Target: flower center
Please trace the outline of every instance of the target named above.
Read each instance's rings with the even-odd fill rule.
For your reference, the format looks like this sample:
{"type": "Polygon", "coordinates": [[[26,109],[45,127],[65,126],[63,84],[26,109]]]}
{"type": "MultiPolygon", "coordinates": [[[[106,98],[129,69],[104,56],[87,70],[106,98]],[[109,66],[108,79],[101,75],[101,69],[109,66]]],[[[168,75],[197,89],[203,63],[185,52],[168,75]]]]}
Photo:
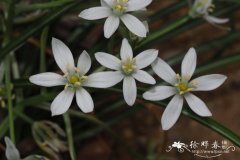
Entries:
{"type": "Polygon", "coordinates": [[[114,0],[113,10],[116,12],[114,13],[121,14],[126,11],[128,2],[130,1],[128,0],[114,0]]]}
{"type": "Polygon", "coordinates": [[[127,59],[127,61],[123,62],[122,63],[122,69],[124,73],[128,75],[133,73],[134,72],[136,68],[136,63],[135,65],[136,61],[135,59],[129,59],[131,58],[127,59]]]}
{"type": "Polygon", "coordinates": [[[75,68],[75,71],[72,73],[69,72],[64,75],[64,78],[65,76],[67,82],[65,86],[65,89],[69,87],[70,88],[74,89],[82,86],[82,84],[86,81],[88,77],[83,75],[80,75],[80,72],[78,68],[75,68]]]}
{"type": "Polygon", "coordinates": [[[180,92],[186,92],[188,89],[188,85],[186,83],[182,82],[178,83],[178,86],[177,87],[179,88],[180,92]]]}
{"type": "Polygon", "coordinates": [[[178,81],[175,85],[175,86],[178,90],[180,95],[182,95],[186,93],[187,92],[194,90],[196,83],[195,81],[194,83],[194,81],[190,83],[188,82],[190,79],[188,75],[184,78],[183,78],[178,74],[177,73],[176,78],[178,81]]]}
{"type": "Polygon", "coordinates": [[[75,75],[72,75],[69,80],[69,81],[71,84],[75,84],[80,82],[79,79],[79,77],[75,75]]]}

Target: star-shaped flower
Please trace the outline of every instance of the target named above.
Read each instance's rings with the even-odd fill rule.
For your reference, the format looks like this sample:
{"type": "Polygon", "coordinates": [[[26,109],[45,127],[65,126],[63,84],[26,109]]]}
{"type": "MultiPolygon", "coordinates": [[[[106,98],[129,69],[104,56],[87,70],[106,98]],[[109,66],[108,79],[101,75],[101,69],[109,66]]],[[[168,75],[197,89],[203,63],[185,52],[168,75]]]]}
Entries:
{"type": "Polygon", "coordinates": [[[86,51],[83,51],[78,60],[77,66],[75,68],[74,60],[71,52],[67,46],[64,43],[57,39],[53,38],[52,43],[53,54],[56,62],[64,74],[65,75],[61,75],[54,73],[48,72],[34,75],[29,78],[31,82],[38,85],[48,87],[65,85],[64,89],[54,100],[51,105],[51,111],[53,116],[65,113],[71,105],[75,92],[76,96],[77,103],[81,110],[86,113],[93,111],[94,106],[92,98],[90,95],[83,87],[89,87],[89,85],[93,85],[99,87],[103,85],[101,77],[99,78],[97,75],[93,74],[86,76],[86,74],[90,69],[91,65],[91,61],[90,57],[86,51]]]}
{"type": "Polygon", "coordinates": [[[209,13],[213,12],[215,8],[215,6],[212,2],[212,0],[195,0],[193,4],[192,5],[190,12],[190,15],[193,17],[202,17],[210,23],[214,25],[217,24],[221,24],[226,23],[230,20],[226,18],[218,18],[210,15],[209,13]]]}
{"type": "Polygon", "coordinates": [[[121,20],[124,24],[131,32],[140,37],[146,37],[147,31],[147,30],[143,23],[134,16],[128,13],[130,12],[142,10],[152,2],[152,0],[101,0],[101,6],[99,7],[95,7],[87,9],[83,11],[79,14],[79,17],[89,20],[94,20],[98,19],[107,18],[104,25],[104,36],[107,38],[111,37],[112,34],[116,31],[119,26],[121,20]]]}
{"type": "Polygon", "coordinates": [[[221,85],[225,81],[227,77],[223,75],[218,74],[214,74],[202,76],[197,78],[193,80],[190,80],[195,70],[196,66],[197,55],[196,54],[195,49],[191,48],[185,56],[182,63],[181,68],[181,75],[175,73],[169,65],[161,59],[159,57],[152,65],[153,69],[156,74],[161,78],[168,83],[173,86],[157,86],[143,94],[144,99],[154,101],[159,101],[167,98],[174,95],[174,96],[170,102],[167,106],[162,116],[161,122],[163,130],[167,130],[171,128],[175,124],[179,117],[183,106],[183,102],[184,98],[185,98],[189,106],[194,112],[200,116],[207,117],[212,115],[204,102],[190,92],[195,91],[209,91],[215,89],[221,85]]]}
{"type": "MultiPolygon", "coordinates": [[[[156,59],[158,55],[158,51],[154,49],[150,49],[142,52],[139,54],[134,58],[133,57],[133,53],[132,49],[130,45],[126,39],[123,39],[121,48],[120,53],[121,60],[114,56],[106,53],[100,52],[96,53],[95,56],[98,62],[102,65],[110,69],[116,70],[113,72],[109,71],[113,74],[109,76],[108,77],[108,72],[104,72],[100,74],[107,79],[112,78],[112,84],[107,86],[110,87],[118,83],[123,80],[123,92],[124,98],[126,102],[129,106],[131,106],[135,103],[137,92],[136,84],[135,79],[141,82],[149,84],[154,84],[156,83],[154,78],[149,74],[145,71],[141,70],[144,68],[148,66],[156,59]]],[[[99,86],[95,86],[93,87],[97,87],[99,86]]]]}

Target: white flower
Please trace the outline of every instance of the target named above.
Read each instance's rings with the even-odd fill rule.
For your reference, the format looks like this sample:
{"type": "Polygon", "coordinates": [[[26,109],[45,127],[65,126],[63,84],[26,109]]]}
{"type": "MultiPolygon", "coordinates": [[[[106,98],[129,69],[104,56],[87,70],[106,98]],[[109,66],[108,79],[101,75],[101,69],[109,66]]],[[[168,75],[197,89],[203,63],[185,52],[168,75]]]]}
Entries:
{"type": "Polygon", "coordinates": [[[215,8],[215,6],[212,2],[212,0],[195,0],[192,6],[192,8],[190,12],[190,15],[194,17],[198,17],[201,16],[210,23],[214,25],[217,24],[221,24],[226,23],[230,20],[226,18],[219,18],[209,15],[209,13],[213,12],[215,8]]]}
{"type": "MultiPolygon", "coordinates": [[[[51,105],[51,111],[53,116],[65,113],[71,105],[75,92],[76,96],[77,103],[81,110],[86,113],[93,111],[94,106],[92,98],[88,92],[82,87],[87,86],[88,81],[93,85],[95,80],[99,84],[101,84],[97,81],[102,79],[97,79],[92,80],[91,77],[94,77],[94,74],[90,75],[91,76],[86,76],[86,74],[89,70],[91,66],[91,61],[90,57],[86,51],[83,51],[78,60],[77,66],[75,68],[74,60],[71,52],[67,46],[64,43],[57,39],[53,38],[52,43],[53,54],[56,62],[64,74],[63,76],[55,73],[48,72],[34,75],[29,78],[32,83],[42,86],[48,87],[65,85],[64,89],[54,100],[51,105]]],[[[94,85],[97,86],[99,85],[94,85]]]]}
{"type": "Polygon", "coordinates": [[[7,137],[4,138],[6,145],[6,151],[5,153],[7,160],[50,160],[47,158],[42,156],[36,155],[31,155],[23,159],[21,159],[19,151],[17,149],[11,140],[7,137]]]}
{"type": "MultiPolygon", "coordinates": [[[[123,39],[121,48],[120,53],[121,60],[112,55],[106,53],[100,52],[96,53],[95,56],[98,62],[102,65],[108,68],[115,70],[114,72],[110,72],[111,74],[108,72],[99,73],[106,79],[112,79],[108,81],[108,85],[103,86],[106,87],[110,87],[118,83],[123,80],[123,92],[124,98],[126,102],[129,106],[133,105],[136,99],[137,91],[135,79],[141,82],[149,84],[154,84],[156,83],[154,78],[149,74],[145,71],[141,70],[144,68],[148,66],[156,59],[158,55],[158,51],[153,49],[148,50],[144,51],[139,54],[134,58],[133,57],[133,53],[132,49],[130,45],[126,39],[123,39]]],[[[99,87],[97,86],[92,86],[95,87],[99,87]]]]}
{"type": "Polygon", "coordinates": [[[181,68],[181,75],[175,73],[169,65],[161,59],[159,57],[152,65],[153,69],[156,74],[161,78],[168,83],[173,86],[157,86],[143,94],[144,99],[148,100],[157,101],[162,100],[174,95],[174,96],[166,108],[161,119],[162,127],[165,131],[169,129],[175,124],[179,117],[183,106],[183,99],[185,98],[189,106],[194,112],[200,116],[206,117],[212,115],[204,102],[194,95],[189,92],[194,91],[207,91],[215,89],[221,85],[226,79],[226,76],[218,74],[214,74],[202,76],[190,81],[191,78],[195,70],[196,66],[197,55],[196,54],[195,49],[191,48],[185,56],[182,63],[181,68]]]}
{"type": "Polygon", "coordinates": [[[107,38],[111,37],[111,36],[117,29],[119,25],[121,20],[124,24],[131,32],[140,37],[146,37],[147,32],[146,28],[143,23],[134,16],[127,13],[129,12],[142,10],[152,2],[152,0],[101,0],[101,6],[99,7],[95,7],[87,9],[83,11],[79,14],[79,17],[89,20],[94,20],[98,19],[107,18],[104,25],[104,36],[107,38]]]}

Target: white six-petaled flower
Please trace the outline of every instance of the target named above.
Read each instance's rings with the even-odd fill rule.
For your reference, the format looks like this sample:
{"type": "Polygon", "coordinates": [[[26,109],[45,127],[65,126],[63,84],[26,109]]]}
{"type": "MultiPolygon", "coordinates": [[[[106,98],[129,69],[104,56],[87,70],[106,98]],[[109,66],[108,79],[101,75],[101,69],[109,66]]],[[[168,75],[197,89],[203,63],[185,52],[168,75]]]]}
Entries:
{"type": "Polygon", "coordinates": [[[55,98],[51,105],[51,111],[53,116],[65,113],[71,105],[75,92],[76,96],[77,103],[81,110],[86,113],[93,111],[94,106],[92,98],[90,95],[83,87],[89,87],[88,83],[91,85],[98,86],[97,84],[102,84],[97,81],[101,79],[97,79],[97,77],[92,74],[86,77],[86,73],[90,70],[91,65],[91,61],[90,57],[86,51],[83,51],[78,60],[77,66],[75,67],[74,59],[70,50],[64,43],[57,39],[52,38],[52,44],[53,54],[56,62],[64,74],[65,75],[60,75],[55,73],[47,72],[34,75],[29,78],[32,83],[42,86],[48,87],[57,86],[61,86],[61,85],[65,86],[63,91],[55,98]],[[95,77],[93,82],[91,76],[92,77],[95,77]],[[96,84],[94,82],[98,82],[96,84]]]}
{"type": "Polygon", "coordinates": [[[194,112],[200,116],[206,117],[212,115],[204,102],[190,92],[193,91],[207,91],[215,89],[221,85],[226,79],[226,76],[218,74],[214,74],[202,76],[197,78],[193,80],[190,80],[195,70],[196,66],[197,57],[195,49],[191,48],[185,56],[182,62],[181,69],[181,75],[175,73],[169,65],[161,59],[159,58],[152,64],[152,68],[157,75],[172,86],[157,86],[143,94],[144,99],[153,101],[157,101],[162,100],[174,95],[174,96],[170,102],[167,106],[163,114],[161,119],[162,127],[165,131],[169,129],[175,124],[179,117],[183,106],[183,102],[184,98],[185,98],[189,106],[194,112]]]}
{"type": "Polygon", "coordinates": [[[104,36],[107,38],[111,37],[112,34],[116,31],[119,26],[121,20],[124,24],[131,32],[140,37],[146,37],[147,31],[147,30],[143,23],[134,16],[128,13],[129,12],[138,11],[143,9],[147,6],[153,1],[151,0],[101,0],[101,6],[99,7],[95,7],[87,9],[83,11],[79,14],[79,17],[89,20],[94,20],[98,19],[107,18],[104,25],[104,36]]]}
{"type": "Polygon", "coordinates": [[[212,2],[212,0],[195,0],[193,4],[192,5],[190,13],[191,16],[195,17],[199,17],[201,16],[210,23],[214,25],[217,24],[221,24],[226,23],[230,20],[226,18],[218,18],[210,15],[209,13],[213,12],[215,8],[215,6],[212,2]]]}
{"type": "MultiPolygon", "coordinates": [[[[150,49],[142,52],[139,54],[134,58],[133,57],[133,53],[132,49],[130,45],[126,39],[123,39],[122,44],[120,51],[120,54],[121,60],[114,56],[106,53],[100,52],[96,53],[95,56],[98,62],[102,65],[110,69],[116,70],[114,71],[110,71],[99,73],[95,73],[101,75],[103,79],[112,79],[102,87],[110,87],[118,83],[123,80],[123,92],[124,98],[126,102],[129,106],[133,105],[136,99],[137,92],[136,83],[135,79],[141,82],[149,84],[155,84],[156,82],[154,78],[148,73],[147,72],[142,70],[144,68],[148,66],[156,59],[158,55],[158,51],[154,49],[150,49]]],[[[97,86],[92,86],[94,87],[98,87],[99,85],[97,86]]]]}

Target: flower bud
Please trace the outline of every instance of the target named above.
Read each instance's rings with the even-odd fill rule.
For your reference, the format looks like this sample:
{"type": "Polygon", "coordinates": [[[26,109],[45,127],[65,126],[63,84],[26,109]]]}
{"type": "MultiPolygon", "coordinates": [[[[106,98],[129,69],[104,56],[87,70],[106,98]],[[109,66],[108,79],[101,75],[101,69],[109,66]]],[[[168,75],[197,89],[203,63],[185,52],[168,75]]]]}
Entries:
{"type": "Polygon", "coordinates": [[[34,123],[32,127],[32,131],[34,139],[39,147],[44,151],[50,156],[55,159],[58,159],[58,153],[61,152],[67,151],[68,149],[65,141],[64,141],[61,139],[65,137],[65,132],[56,124],[50,121],[49,121],[43,120],[45,121],[39,121],[34,123]]]}

